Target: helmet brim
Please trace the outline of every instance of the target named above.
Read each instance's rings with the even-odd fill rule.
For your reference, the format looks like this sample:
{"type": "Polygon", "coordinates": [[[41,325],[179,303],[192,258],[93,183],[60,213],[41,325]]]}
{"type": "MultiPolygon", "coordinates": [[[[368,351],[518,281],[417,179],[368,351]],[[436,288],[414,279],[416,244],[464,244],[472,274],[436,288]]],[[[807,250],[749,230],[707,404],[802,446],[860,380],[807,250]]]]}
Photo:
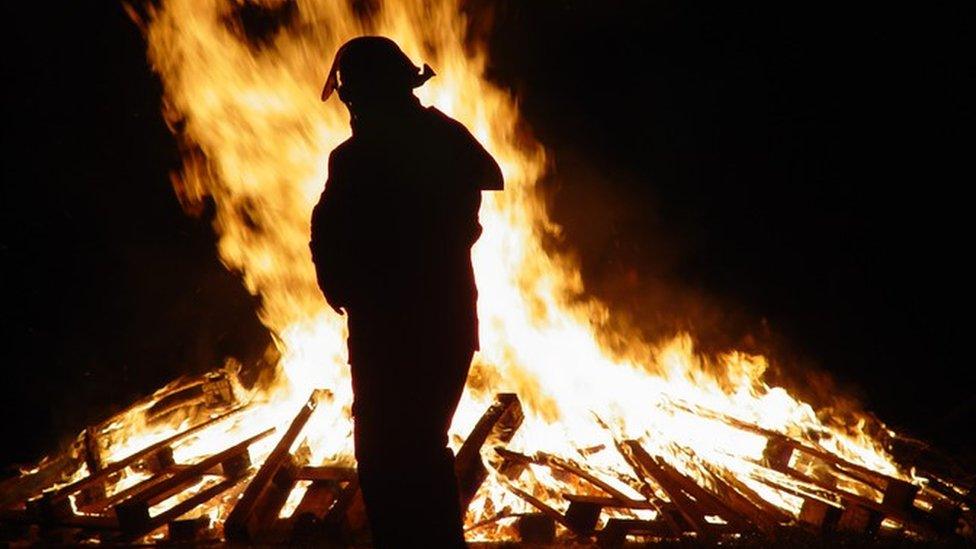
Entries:
{"type": "MultiPolygon", "coordinates": [[[[333,62],[321,93],[321,100],[325,102],[334,94],[339,85],[338,79],[339,71],[343,56],[349,48],[347,47],[357,39],[353,39],[342,46],[337,51],[334,57],[333,62]]],[[[422,69],[413,66],[415,73],[409,77],[406,83],[412,88],[420,87],[436,74],[430,66],[425,63],[422,69]]]]}

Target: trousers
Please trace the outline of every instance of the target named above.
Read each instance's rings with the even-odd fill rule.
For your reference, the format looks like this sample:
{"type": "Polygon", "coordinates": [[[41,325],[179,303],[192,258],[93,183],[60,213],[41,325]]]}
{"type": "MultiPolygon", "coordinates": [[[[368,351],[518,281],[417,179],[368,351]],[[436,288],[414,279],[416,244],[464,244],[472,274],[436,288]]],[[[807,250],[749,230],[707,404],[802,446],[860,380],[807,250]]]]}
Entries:
{"type": "Polygon", "coordinates": [[[463,391],[474,349],[468,339],[454,336],[458,326],[432,326],[419,321],[413,323],[389,322],[374,315],[358,316],[350,311],[350,360],[354,398],[353,406],[355,454],[357,459],[360,484],[375,548],[464,548],[462,517],[452,451],[447,447],[449,427],[463,391]]]}

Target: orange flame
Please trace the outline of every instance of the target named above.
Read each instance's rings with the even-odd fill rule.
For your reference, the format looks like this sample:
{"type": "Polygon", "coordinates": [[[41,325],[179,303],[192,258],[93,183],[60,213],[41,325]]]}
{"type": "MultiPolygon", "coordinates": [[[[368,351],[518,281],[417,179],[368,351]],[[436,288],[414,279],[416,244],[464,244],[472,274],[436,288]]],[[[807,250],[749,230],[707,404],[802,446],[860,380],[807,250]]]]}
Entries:
{"type": "MultiPolygon", "coordinates": [[[[428,62],[439,75],[418,91],[422,103],[435,106],[464,123],[501,164],[507,191],[486,195],[479,215],[485,232],[472,252],[478,284],[482,347],[451,430],[455,444],[470,430],[497,391],[517,392],[525,406],[526,420],[509,447],[527,453],[542,452],[578,461],[583,449],[609,448],[586,452],[586,466],[624,493],[640,497],[623,479],[629,469],[613,449],[613,437],[639,439],[647,449],[696,479],[715,467],[733,474],[773,504],[796,514],[798,499],[755,480],[766,439],[695,410],[709,410],[797,438],[875,470],[905,479],[906,475],[859,425],[840,430],[820,422],[812,406],[763,381],[766,359],[734,351],[711,359],[695,352],[690,334],[661,342],[646,342],[624,333],[626,352],[612,352],[602,344],[611,310],[586,295],[575,263],[542,247],[543,236],[559,232],[535,186],[547,167],[544,147],[518,130],[520,118],[514,98],[485,79],[485,45],[466,43],[467,20],[457,0],[384,2],[367,14],[334,0],[251,0],[249,5],[274,15],[277,26],[258,38],[248,35],[237,14],[242,2],[227,0],[165,0],[149,10],[145,25],[149,59],[164,83],[164,114],[186,151],[183,170],[176,181],[179,198],[190,207],[210,196],[215,204],[220,257],[228,268],[241,272],[248,290],[261,297],[260,318],[272,333],[281,356],[273,382],[248,397],[261,401],[228,426],[208,430],[180,448],[187,459],[209,453],[248,433],[287,422],[312,387],[329,388],[333,397],[321,406],[309,425],[314,462],[352,462],[349,371],[346,360],[344,320],[326,306],[317,285],[308,249],[310,212],[324,186],[328,153],[349,135],[347,116],[339,102],[321,103],[318,96],[333,52],[346,40],[365,33],[391,36],[417,64],[428,62]]],[[[110,447],[110,459],[121,457],[182,427],[149,431],[135,410],[120,421],[126,426],[110,447]]],[[[493,475],[469,508],[469,526],[503,509],[526,509],[493,475]]],[[[543,468],[531,468],[532,494],[555,505],[562,481],[543,468]]],[[[473,529],[471,536],[493,538],[505,535],[503,527],[473,529]]],[[[276,441],[267,439],[255,447],[265,454],[276,441]]],[[[219,519],[222,504],[204,511],[219,519]]]]}

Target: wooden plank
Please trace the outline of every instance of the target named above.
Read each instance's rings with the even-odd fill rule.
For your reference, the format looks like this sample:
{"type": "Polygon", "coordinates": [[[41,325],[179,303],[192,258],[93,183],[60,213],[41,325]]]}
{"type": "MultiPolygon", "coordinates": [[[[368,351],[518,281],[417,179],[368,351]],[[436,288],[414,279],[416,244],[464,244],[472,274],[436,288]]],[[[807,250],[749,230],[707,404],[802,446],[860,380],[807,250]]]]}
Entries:
{"type": "Polygon", "coordinates": [[[733,473],[729,471],[715,467],[709,466],[709,470],[717,481],[722,482],[729,487],[729,489],[737,491],[749,500],[752,504],[778,524],[784,524],[790,522],[791,518],[790,514],[773,504],[769,502],[747,485],[733,473]]]}
{"type": "MultiPolygon", "coordinates": [[[[842,503],[841,515],[837,520],[837,528],[847,531],[873,533],[885,517],[890,517],[900,522],[908,529],[920,535],[933,537],[938,536],[938,523],[935,517],[929,517],[913,509],[907,511],[880,503],[866,497],[831,486],[815,478],[795,470],[789,470],[789,476],[816,487],[840,499],[842,503]]],[[[760,478],[759,480],[779,489],[790,492],[805,498],[809,496],[795,492],[768,479],[760,478]]]]}
{"type": "MultiPolygon", "coordinates": [[[[333,480],[315,480],[307,488],[300,501],[288,517],[281,518],[280,513],[284,502],[290,495],[299,479],[296,478],[286,492],[282,489],[278,505],[269,505],[267,510],[257,509],[253,512],[264,522],[260,532],[255,533],[256,539],[251,540],[261,545],[283,545],[310,547],[337,540],[327,538],[325,520],[341,497],[344,490],[343,481],[333,480]]],[[[350,481],[344,481],[347,486],[350,481]]]]}
{"type": "MultiPolygon", "coordinates": [[[[651,457],[652,461],[660,468],[654,474],[668,476],[670,481],[676,485],[687,494],[694,498],[696,502],[707,514],[719,516],[741,533],[748,533],[754,528],[745,517],[710,491],[701,486],[695,481],[682,474],[665,460],[651,457]]],[[[655,475],[656,479],[661,477],[655,475]]]]}
{"type": "MultiPolygon", "coordinates": [[[[62,523],[47,525],[56,527],[60,526],[81,528],[95,530],[119,530],[119,524],[115,517],[99,515],[72,515],[64,518],[62,523]]],[[[2,509],[0,512],[0,521],[9,523],[20,524],[37,524],[44,521],[39,521],[37,514],[25,509],[2,509]]]]}
{"type": "Polygon", "coordinates": [[[648,476],[643,473],[640,464],[636,462],[629,448],[617,439],[613,431],[603,420],[596,416],[595,420],[603,428],[614,443],[614,446],[618,453],[631,468],[638,482],[638,491],[649,501],[655,502],[659,511],[658,515],[671,530],[673,535],[679,536],[686,532],[696,532],[695,525],[684,517],[682,510],[678,508],[673,501],[660,501],[655,491],[655,487],[648,481],[648,476]]]}
{"type": "Polygon", "coordinates": [[[839,518],[842,511],[841,507],[830,504],[816,498],[804,497],[798,520],[811,528],[816,532],[821,534],[833,531],[836,527],[839,518]]]}
{"type": "Polygon", "coordinates": [[[294,480],[327,481],[348,481],[358,479],[356,469],[351,467],[331,466],[303,466],[298,469],[294,475],[294,480]]]}
{"type": "MultiPolygon", "coordinates": [[[[572,531],[590,534],[595,530],[598,521],[606,502],[572,498],[571,495],[563,495],[564,499],[567,499],[570,503],[565,515],[568,523],[572,525],[572,531]]],[[[614,501],[613,498],[601,498],[599,499],[614,501]]]]}
{"type": "Polygon", "coordinates": [[[186,465],[175,465],[170,468],[161,471],[152,477],[109,496],[105,499],[79,506],[79,510],[85,513],[96,513],[104,511],[116,504],[129,498],[143,490],[147,489],[151,486],[164,481],[177,472],[187,467],[186,465]]]}
{"type": "Polygon", "coordinates": [[[658,509],[653,503],[646,500],[635,500],[606,482],[569,461],[552,455],[540,452],[533,457],[496,446],[495,451],[505,460],[511,463],[534,464],[563,470],[585,480],[606,493],[617,501],[617,507],[632,508],[643,508],[658,509]]]}
{"type": "Polygon", "coordinates": [[[274,433],[276,429],[271,427],[236,444],[220,452],[179,470],[165,481],[155,485],[147,491],[139,493],[137,497],[143,500],[150,501],[169,491],[171,487],[182,483],[189,479],[193,479],[227,461],[232,460],[246,451],[250,445],[274,433]]]}
{"type": "MultiPolygon", "coordinates": [[[[852,499],[848,497],[848,493],[840,490],[835,487],[829,487],[825,484],[794,470],[783,472],[805,486],[805,488],[812,490],[816,488],[838,499],[841,503],[825,501],[822,496],[804,492],[790,486],[782,485],[764,476],[754,477],[758,480],[772,487],[800,498],[804,501],[798,518],[800,524],[818,534],[826,534],[837,530],[840,519],[849,507],[863,507],[871,500],[856,497],[852,499]]],[[[855,523],[854,517],[849,514],[845,526],[849,532],[855,523]]]]}
{"type": "Polygon", "coordinates": [[[573,531],[589,534],[594,531],[603,508],[617,508],[636,509],[657,510],[656,506],[649,502],[630,500],[623,502],[613,497],[587,496],[571,494],[563,494],[563,498],[570,502],[566,515],[567,521],[574,526],[573,531]]]}
{"type": "Polygon", "coordinates": [[[289,427],[258,471],[225,521],[224,528],[226,538],[231,541],[246,541],[258,530],[260,525],[252,522],[252,516],[261,499],[269,489],[271,482],[288,456],[290,448],[317,407],[319,402],[325,391],[316,388],[298,412],[289,427]]]}
{"type": "Polygon", "coordinates": [[[767,441],[763,451],[763,459],[766,466],[774,470],[782,472],[786,472],[791,469],[790,464],[791,459],[794,452],[794,447],[787,443],[786,437],[783,436],[767,437],[767,441]]]}
{"type": "Polygon", "coordinates": [[[942,478],[937,474],[927,471],[918,471],[919,476],[926,478],[928,481],[925,487],[925,491],[931,491],[948,500],[953,501],[957,505],[962,502],[967,503],[970,508],[976,509],[976,490],[970,487],[966,488],[959,486],[953,487],[950,482],[942,478]]]}
{"type": "Polygon", "coordinates": [[[58,523],[57,526],[76,527],[87,529],[102,530],[117,530],[121,527],[115,517],[98,515],[89,516],[87,515],[75,515],[66,518],[58,523]]]}
{"type": "Polygon", "coordinates": [[[627,507],[634,508],[645,503],[651,505],[651,508],[656,509],[653,503],[646,501],[635,500],[617,489],[613,486],[585,470],[568,460],[555,456],[543,453],[539,454],[551,466],[560,468],[581,478],[607,493],[607,494],[616,499],[627,507]]]}
{"type": "MultiPolygon", "coordinates": [[[[918,509],[913,509],[910,515],[916,518],[920,522],[924,521],[927,524],[931,526],[933,532],[938,536],[954,534],[957,529],[960,525],[960,519],[964,518],[961,507],[947,499],[937,499],[937,500],[928,501],[930,508],[926,510],[918,509]]],[[[972,525],[976,525],[976,522],[971,520],[965,521],[972,525]]]]}
{"type": "Polygon", "coordinates": [[[812,498],[817,499],[837,499],[831,504],[835,504],[841,500],[836,494],[836,488],[829,490],[825,490],[819,486],[810,484],[800,478],[785,474],[783,476],[788,476],[792,482],[802,488],[802,490],[792,485],[781,484],[765,475],[753,475],[752,478],[769,486],[777,490],[793,495],[802,499],[812,498]]]}
{"type": "Polygon", "coordinates": [[[121,535],[115,538],[104,540],[115,544],[131,542],[175,521],[188,512],[222,493],[242,480],[241,478],[227,478],[203,489],[197,493],[152,517],[141,501],[136,502],[119,516],[122,531],[121,535]],[[140,513],[137,509],[144,509],[145,513],[140,513]]]}
{"type": "MultiPolygon", "coordinates": [[[[772,444],[776,450],[771,450],[771,454],[776,454],[784,448],[791,448],[822,460],[835,468],[839,468],[849,474],[860,476],[862,481],[870,479],[869,483],[882,491],[889,482],[901,480],[853,462],[830,452],[789,437],[781,433],[742,421],[736,418],[698,406],[685,403],[672,403],[678,408],[697,415],[701,415],[721,421],[729,425],[740,429],[758,434],[767,438],[767,444],[772,444]],[[881,482],[880,486],[874,484],[881,482]]],[[[781,457],[779,461],[775,460],[777,465],[782,465],[781,457]]]]}
{"type": "Polygon", "coordinates": [[[324,520],[338,499],[341,488],[338,482],[329,480],[314,481],[307,489],[302,499],[294,510],[290,517],[283,519],[278,519],[276,526],[278,543],[286,543],[290,546],[301,547],[331,546],[330,542],[339,542],[326,538],[325,533],[324,520]]]}
{"type": "Polygon", "coordinates": [[[53,497],[58,498],[63,498],[101,482],[107,477],[141,460],[150,458],[152,454],[162,451],[176,442],[193,434],[214,425],[239,413],[249,406],[244,404],[224,414],[209,420],[155,443],[135,452],[124,458],[105,466],[96,473],[65,486],[54,492],[53,497]]]}
{"type": "Polygon", "coordinates": [[[337,545],[343,547],[357,546],[361,545],[363,534],[368,532],[368,524],[363,500],[358,479],[346,482],[322,523],[322,539],[328,541],[328,546],[337,545]]]}
{"type": "Polygon", "coordinates": [[[8,508],[18,502],[22,502],[41,493],[47,487],[63,482],[76,472],[82,463],[81,456],[75,455],[71,452],[62,452],[59,456],[43,461],[37,466],[36,471],[6,479],[0,482],[0,509],[8,508]]]}
{"type": "Polygon", "coordinates": [[[150,454],[146,457],[138,462],[139,466],[154,473],[158,473],[176,464],[172,446],[165,446],[159,450],[150,454]]]}
{"type": "Polygon", "coordinates": [[[322,520],[328,513],[331,508],[338,498],[339,487],[337,483],[333,481],[327,481],[320,480],[312,483],[307,489],[305,494],[300,502],[293,512],[292,517],[299,517],[308,513],[313,516],[318,520],[322,520]]]}
{"type": "Polygon", "coordinates": [[[592,484],[608,493],[611,497],[584,496],[569,494],[564,494],[564,498],[570,502],[565,518],[572,531],[582,534],[589,534],[594,530],[601,511],[604,507],[659,510],[656,505],[648,501],[634,500],[600,479],[569,462],[547,454],[539,453],[535,457],[529,456],[502,448],[496,446],[495,451],[509,463],[535,464],[564,470],[586,480],[592,484]]]}
{"type": "Polygon", "coordinates": [[[919,491],[920,487],[911,483],[902,480],[892,479],[886,486],[883,493],[882,505],[905,512],[910,512],[913,507],[914,500],[919,491]]]}
{"type": "Polygon", "coordinates": [[[168,534],[167,541],[171,543],[177,543],[188,544],[195,541],[199,541],[201,534],[209,529],[210,525],[210,521],[209,517],[198,517],[196,518],[170,521],[167,525],[168,534]]]}
{"type": "Polygon", "coordinates": [[[550,515],[543,513],[530,513],[519,516],[516,521],[515,526],[520,538],[523,543],[536,544],[552,544],[555,539],[555,521],[550,515]]]}
{"type": "Polygon", "coordinates": [[[844,507],[837,521],[837,529],[841,531],[864,535],[872,535],[876,533],[881,523],[884,518],[884,514],[876,510],[863,505],[854,503],[850,503],[844,507]]]}
{"type": "Polygon", "coordinates": [[[645,501],[633,500],[620,501],[619,499],[613,497],[567,494],[563,494],[563,498],[572,503],[581,503],[598,505],[605,508],[635,509],[642,510],[656,510],[657,508],[653,503],[645,501]]]}
{"type": "Polygon", "coordinates": [[[602,549],[623,549],[628,535],[633,535],[645,537],[664,538],[673,536],[672,530],[665,522],[658,520],[649,521],[645,520],[611,518],[597,536],[597,545],[602,549]]]}
{"type": "Polygon", "coordinates": [[[160,398],[151,406],[145,410],[145,416],[150,422],[165,421],[165,416],[179,410],[204,404],[206,399],[203,389],[204,383],[201,379],[201,381],[189,384],[160,398]]]}
{"type": "MultiPolygon", "coordinates": [[[[246,439],[231,447],[178,471],[164,480],[134,494],[129,498],[117,504],[114,508],[120,524],[127,532],[137,532],[142,531],[150,521],[149,508],[156,502],[161,501],[185,485],[195,482],[200,476],[224,462],[246,451],[251,444],[273,433],[276,429],[270,428],[262,432],[246,439]]],[[[230,479],[236,483],[236,479],[230,479]]]]}
{"type": "Polygon", "coordinates": [[[521,475],[526,469],[531,462],[531,460],[520,459],[518,456],[523,456],[514,452],[510,455],[505,453],[507,449],[496,445],[495,450],[502,459],[500,464],[495,466],[498,473],[513,481],[517,481],[521,475]]]}
{"type": "Polygon", "coordinates": [[[74,515],[71,503],[68,499],[56,499],[52,497],[50,493],[44,493],[41,497],[25,502],[25,508],[36,516],[39,522],[44,523],[54,523],[60,520],[74,515]]]}
{"type": "MultiPolygon", "coordinates": [[[[694,530],[700,536],[711,539],[717,534],[718,529],[703,518],[707,514],[717,514],[714,510],[704,509],[696,502],[691,499],[682,489],[675,479],[668,475],[663,470],[640,445],[637,441],[629,440],[622,443],[629,461],[641,477],[653,479],[667,495],[669,500],[674,504],[679,514],[694,530]]],[[[699,503],[707,506],[708,500],[699,503]]]]}
{"type": "Polygon", "coordinates": [[[353,507],[357,506],[357,500],[361,501],[361,497],[360,488],[358,480],[354,480],[346,483],[340,492],[339,496],[328,514],[328,518],[334,521],[341,521],[347,512],[353,507]]]}
{"type": "Polygon", "coordinates": [[[741,514],[765,535],[770,538],[776,537],[782,525],[791,521],[791,517],[767,501],[729,472],[714,466],[705,465],[711,476],[712,480],[720,491],[717,495],[719,499],[735,511],[741,514]]]}
{"type": "Polygon", "coordinates": [[[835,468],[845,469],[849,473],[860,474],[862,482],[870,478],[869,485],[880,481],[884,487],[888,482],[900,480],[885,474],[875,471],[862,465],[851,462],[840,456],[789,437],[781,433],[746,423],[734,418],[711,412],[730,425],[765,436],[768,442],[778,447],[791,448],[795,451],[802,452],[822,460],[835,468]]]}
{"type": "Polygon", "coordinates": [[[573,525],[559,512],[532,495],[516,486],[506,479],[500,478],[500,482],[510,491],[555,521],[561,524],[568,529],[573,531],[573,525]]]}
{"type": "Polygon", "coordinates": [[[489,441],[493,444],[506,444],[511,440],[524,418],[520,402],[516,394],[510,393],[498,393],[495,401],[481,417],[457,453],[455,460],[455,471],[458,481],[462,509],[466,509],[488,474],[481,457],[481,448],[489,441]]]}
{"type": "MultiPolygon", "coordinates": [[[[294,487],[292,482],[276,482],[272,481],[265,489],[253,507],[247,521],[246,526],[249,541],[260,544],[277,544],[287,541],[291,526],[290,522],[279,519],[280,512],[294,487]]],[[[225,538],[227,532],[225,523],[225,538]]]]}
{"type": "Polygon", "coordinates": [[[838,497],[843,502],[845,508],[852,505],[856,505],[876,510],[885,514],[890,514],[898,518],[904,517],[904,514],[895,509],[888,509],[879,503],[873,500],[857,494],[831,486],[820,480],[795,470],[792,470],[788,473],[793,477],[815,486],[838,497]]]}
{"type": "MultiPolygon", "coordinates": [[[[261,545],[281,545],[291,543],[296,536],[308,536],[312,534],[308,528],[315,529],[316,524],[307,524],[305,520],[298,520],[302,511],[296,508],[291,516],[284,518],[280,517],[282,510],[296,488],[297,474],[302,468],[298,464],[299,457],[294,454],[286,454],[274,476],[253,506],[247,523],[249,542],[261,545]]],[[[335,490],[339,491],[338,481],[323,480],[318,483],[336,485],[335,490]]],[[[308,505],[312,502],[306,499],[310,492],[306,491],[299,507],[304,503],[308,505]]]]}
{"type": "Polygon", "coordinates": [[[219,495],[239,482],[242,478],[231,478],[220,481],[214,485],[201,490],[200,492],[164,511],[151,519],[149,528],[146,531],[147,533],[170,522],[175,520],[199,505],[208,501],[219,495]]]}
{"type": "Polygon", "coordinates": [[[781,472],[805,481],[842,498],[845,504],[837,526],[843,529],[870,532],[875,531],[883,518],[889,516],[899,521],[907,528],[923,535],[935,535],[938,530],[936,519],[930,520],[916,512],[913,504],[920,488],[908,482],[870,469],[861,465],[848,461],[832,453],[811,446],[778,433],[740,422],[731,418],[723,418],[731,424],[766,436],[774,448],[786,448],[808,454],[826,463],[839,474],[848,476],[883,492],[883,499],[880,503],[857,494],[839,489],[791,468],[782,468],[781,472]]]}
{"type": "Polygon", "coordinates": [[[85,462],[88,467],[89,473],[93,475],[98,473],[102,469],[104,465],[102,461],[101,450],[98,439],[98,434],[95,428],[90,426],[85,429],[83,436],[83,451],[85,458],[85,462]]]}

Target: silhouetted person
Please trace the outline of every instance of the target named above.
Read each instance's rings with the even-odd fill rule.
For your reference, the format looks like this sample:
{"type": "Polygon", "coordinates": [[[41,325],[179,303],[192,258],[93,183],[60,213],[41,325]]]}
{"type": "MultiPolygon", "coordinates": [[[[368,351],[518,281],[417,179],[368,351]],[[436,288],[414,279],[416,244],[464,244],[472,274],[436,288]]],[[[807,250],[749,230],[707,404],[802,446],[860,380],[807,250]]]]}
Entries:
{"type": "Polygon", "coordinates": [[[416,68],[393,41],[380,37],[359,37],[348,42],[338,51],[322,96],[325,101],[335,89],[351,114],[352,137],[331,152],[326,187],[313,213],[311,248],[320,286],[331,307],[348,312],[349,354],[354,395],[355,445],[360,481],[375,544],[380,547],[463,547],[462,518],[452,452],[447,447],[447,432],[464,386],[473,352],[478,348],[476,289],[469,250],[482,232],[477,218],[482,190],[502,190],[503,180],[497,163],[461,124],[432,107],[424,108],[411,91],[434,75],[430,67],[416,68]]]}

